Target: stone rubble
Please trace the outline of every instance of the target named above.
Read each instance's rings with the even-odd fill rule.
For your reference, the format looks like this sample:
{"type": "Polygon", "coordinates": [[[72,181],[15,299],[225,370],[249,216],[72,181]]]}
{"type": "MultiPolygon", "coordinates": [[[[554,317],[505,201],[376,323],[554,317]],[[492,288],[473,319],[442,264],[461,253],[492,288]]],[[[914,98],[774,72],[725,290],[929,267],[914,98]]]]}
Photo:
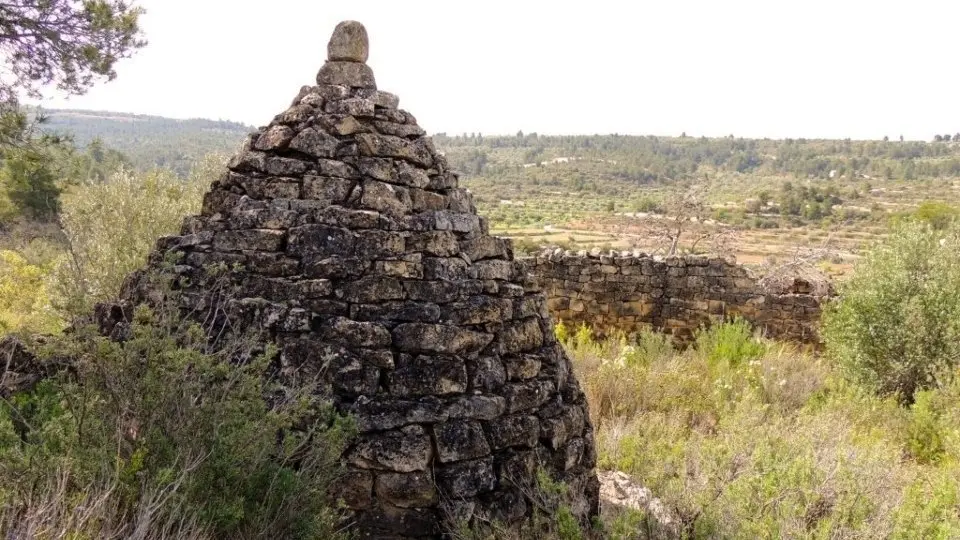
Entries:
{"type": "Polygon", "coordinates": [[[622,509],[626,509],[643,512],[651,521],[659,537],[666,538],[680,538],[678,522],[663,502],[655,497],[650,489],[638,484],[626,473],[619,471],[603,471],[598,474],[600,485],[600,496],[605,514],[612,514],[622,509]]]}
{"type": "Polygon", "coordinates": [[[232,297],[227,308],[234,330],[262,330],[280,350],[276,372],[290,384],[319,375],[338,410],[355,415],[360,433],[341,459],[348,470],[335,489],[353,514],[353,525],[363,537],[439,537],[452,519],[520,523],[532,513],[525,496],[540,467],[581,495],[574,511],[586,521],[599,510],[594,438],[587,403],[564,351],[556,341],[545,297],[525,265],[515,260],[510,242],[489,235],[486,219],[478,216],[471,196],[409,112],[399,109],[397,96],[378,90],[372,70],[364,63],[369,53],[366,29],[350,20],[336,27],[315,86],[303,87],[289,108],[249,138],[205,196],[200,215],[186,219],[180,235],[159,240],[152,265],[174,252],[182,255],[175,269],[187,311],[200,309],[209,302],[209,265],[224,263],[232,268],[232,297]]]}

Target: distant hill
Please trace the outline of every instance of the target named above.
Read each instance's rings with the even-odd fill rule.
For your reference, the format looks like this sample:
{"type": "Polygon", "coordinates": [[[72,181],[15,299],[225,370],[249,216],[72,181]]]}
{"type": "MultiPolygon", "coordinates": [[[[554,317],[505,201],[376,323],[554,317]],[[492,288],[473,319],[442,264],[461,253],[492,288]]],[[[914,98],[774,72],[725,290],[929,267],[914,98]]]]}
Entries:
{"type": "Polygon", "coordinates": [[[113,112],[66,109],[43,109],[44,114],[49,117],[45,130],[65,134],[71,134],[78,145],[82,146],[99,137],[106,146],[122,152],[136,168],[147,169],[157,166],[170,168],[182,175],[188,172],[192,164],[208,153],[234,153],[245,135],[256,127],[232,121],[200,119],[173,119],[164,117],[113,112]]]}

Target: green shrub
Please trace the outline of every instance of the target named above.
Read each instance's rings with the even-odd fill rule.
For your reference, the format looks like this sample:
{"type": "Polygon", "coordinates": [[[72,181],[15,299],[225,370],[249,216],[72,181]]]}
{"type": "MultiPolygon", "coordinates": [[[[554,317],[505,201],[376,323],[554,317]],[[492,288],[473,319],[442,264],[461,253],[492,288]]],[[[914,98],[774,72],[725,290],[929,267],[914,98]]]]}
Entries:
{"type": "Polygon", "coordinates": [[[924,201],[910,217],[926,223],[936,230],[945,230],[955,223],[960,213],[960,209],[954,206],[938,201],[924,201]]]}
{"type": "Polygon", "coordinates": [[[956,511],[960,503],[960,479],[949,471],[931,478],[921,478],[914,482],[906,491],[903,502],[896,513],[895,527],[891,538],[897,540],[930,539],[946,540],[960,537],[960,517],[956,511]]]}
{"type": "Polygon", "coordinates": [[[911,222],[901,224],[892,235],[870,250],[857,266],[850,279],[841,284],[839,300],[827,306],[823,317],[822,332],[829,356],[837,363],[842,373],[852,380],[882,394],[898,395],[904,402],[910,402],[918,389],[930,387],[941,377],[945,377],[960,357],[960,241],[956,229],[937,231],[925,224],[911,222]]]}
{"type": "MultiPolygon", "coordinates": [[[[47,220],[55,216],[60,211],[60,201],[61,187],[58,183],[57,164],[43,144],[27,145],[22,148],[7,148],[3,156],[2,166],[0,166],[0,192],[4,192],[4,197],[16,210],[19,214],[32,219],[47,220]]],[[[0,209],[4,213],[10,214],[10,210],[0,209]]]]}
{"type": "Polygon", "coordinates": [[[181,179],[168,169],[141,173],[121,169],[103,182],[92,182],[76,187],[63,197],[62,224],[69,247],[68,256],[57,268],[56,279],[63,307],[68,314],[81,315],[88,313],[94,303],[116,295],[123,281],[130,273],[143,266],[157,238],[178,232],[184,217],[199,212],[202,195],[212,180],[213,166],[219,158],[212,156],[197,166],[189,178],[181,179]]]}
{"type": "Polygon", "coordinates": [[[943,456],[945,449],[945,443],[943,435],[943,427],[938,406],[935,392],[928,391],[917,391],[914,396],[915,400],[911,407],[910,419],[907,428],[907,449],[911,456],[921,463],[935,463],[943,456]]]}
{"type": "Polygon", "coordinates": [[[352,424],[312,397],[310,388],[290,393],[264,377],[275,351],[255,349],[253,337],[232,339],[224,350],[210,351],[203,330],[164,311],[138,308],[128,341],[118,343],[99,336],[95,328],[82,327],[41,347],[41,359],[73,358],[70,369],[0,406],[0,537],[26,537],[49,517],[49,507],[61,508],[56,526],[69,538],[131,537],[135,528],[142,537],[186,536],[222,538],[326,538],[338,535],[335,502],[327,497],[329,484],[335,480],[341,451],[352,433],[352,424]],[[175,535],[165,529],[176,523],[190,525],[175,535]],[[89,516],[90,495],[95,493],[98,511],[89,516]]]}
{"type": "Polygon", "coordinates": [[[745,365],[750,361],[760,358],[766,351],[764,344],[754,338],[753,331],[749,323],[741,318],[737,318],[729,322],[713,325],[697,332],[695,346],[698,352],[704,355],[707,360],[711,365],[735,368],[745,365]]]}
{"type": "Polygon", "coordinates": [[[58,331],[62,328],[63,322],[52,305],[49,289],[50,264],[31,264],[23,257],[14,251],[0,250],[0,333],[12,332],[41,333],[58,331]]]}

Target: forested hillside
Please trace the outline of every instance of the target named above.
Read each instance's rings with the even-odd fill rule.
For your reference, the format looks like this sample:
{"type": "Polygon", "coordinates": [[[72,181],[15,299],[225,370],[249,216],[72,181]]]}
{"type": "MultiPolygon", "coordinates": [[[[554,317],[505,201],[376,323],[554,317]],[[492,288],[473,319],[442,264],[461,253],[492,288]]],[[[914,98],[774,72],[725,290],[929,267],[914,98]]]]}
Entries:
{"type": "Polygon", "coordinates": [[[187,174],[193,164],[206,154],[215,153],[229,154],[236,150],[244,135],[256,128],[236,122],[219,120],[197,119],[182,120],[155,116],[99,111],[52,109],[42,111],[49,119],[44,127],[46,131],[72,135],[76,144],[83,146],[98,138],[108,147],[124,154],[132,165],[141,169],[159,167],[172,169],[180,176],[187,174]]]}

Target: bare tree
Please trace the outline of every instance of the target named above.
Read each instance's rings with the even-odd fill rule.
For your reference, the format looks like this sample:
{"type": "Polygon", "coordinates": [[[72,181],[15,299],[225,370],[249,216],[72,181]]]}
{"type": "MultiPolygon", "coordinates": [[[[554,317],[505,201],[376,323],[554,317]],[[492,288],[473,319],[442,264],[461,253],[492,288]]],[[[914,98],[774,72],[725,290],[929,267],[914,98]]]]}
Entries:
{"type": "Polygon", "coordinates": [[[669,257],[676,254],[681,250],[681,240],[687,245],[687,251],[695,252],[701,249],[713,252],[727,251],[737,239],[737,229],[726,225],[717,223],[709,223],[711,208],[705,201],[708,186],[704,183],[695,183],[681,192],[676,192],[666,199],[662,205],[663,213],[661,217],[649,220],[645,225],[645,234],[654,240],[656,247],[655,252],[662,252],[669,257]]]}

